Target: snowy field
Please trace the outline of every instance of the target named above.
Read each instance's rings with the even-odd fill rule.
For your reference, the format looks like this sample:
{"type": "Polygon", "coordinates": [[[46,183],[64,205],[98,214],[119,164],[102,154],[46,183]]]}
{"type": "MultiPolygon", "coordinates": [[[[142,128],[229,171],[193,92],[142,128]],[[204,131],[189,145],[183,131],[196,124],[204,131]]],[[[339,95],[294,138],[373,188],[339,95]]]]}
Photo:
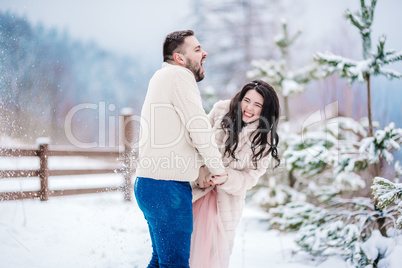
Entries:
{"type": "MultiPolygon", "coordinates": [[[[51,197],[48,201],[30,200],[0,202],[0,266],[5,268],[28,267],[36,268],[73,267],[146,267],[151,251],[151,246],[145,221],[135,201],[127,203],[123,201],[122,193],[109,193],[64,197],[51,197]]],[[[343,261],[335,258],[317,266],[313,263],[308,264],[302,257],[294,254],[296,248],[292,240],[292,236],[279,234],[275,231],[268,231],[266,222],[261,221],[266,215],[258,209],[247,207],[237,233],[236,242],[230,266],[232,268],[276,267],[280,268],[333,267],[346,267],[343,261]]]]}
{"type": "MultiPolygon", "coordinates": [[[[0,201],[0,268],[45,268],[64,267],[73,268],[146,267],[151,255],[151,245],[146,222],[134,198],[132,202],[123,202],[123,193],[117,192],[59,197],[49,197],[49,201],[32,200],[0,201]]],[[[242,220],[238,228],[230,268],[258,268],[262,267],[279,268],[301,268],[314,267],[337,268],[346,267],[345,262],[335,257],[319,264],[309,261],[304,254],[296,254],[297,250],[292,235],[282,234],[267,228],[266,213],[259,209],[248,205],[245,209],[242,220]]],[[[62,189],[115,186],[123,183],[122,174],[109,174],[105,175],[49,177],[49,186],[51,190],[62,189]]],[[[50,169],[87,168],[95,168],[106,163],[81,157],[60,158],[51,156],[49,163],[50,169]]],[[[0,179],[0,191],[39,190],[39,178],[0,179]]],[[[0,160],[0,169],[38,169],[39,161],[37,157],[2,158],[0,160]]]]}
{"type": "MultiPolygon", "coordinates": [[[[0,202],[0,267],[9,268],[25,267],[40,268],[67,267],[146,267],[151,251],[151,246],[146,223],[136,203],[135,199],[131,202],[124,202],[122,192],[82,195],[63,197],[51,197],[45,203],[38,200],[24,200],[0,202]]],[[[238,229],[234,250],[231,260],[231,268],[276,267],[280,268],[333,267],[346,267],[343,261],[335,258],[318,265],[307,261],[300,255],[295,254],[297,248],[294,244],[291,235],[280,234],[276,231],[267,231],[266,214],[257,208],[247,206],[242,220],[238,229]]],[[[51,177],[50,181],[58,181],[58,185],[69,184],[79,178],[66,177],[60,178],[51,177]]],[[[109,179],[119,180],[119,175],[108,175],[109,179]]],[[[104,186],[107,178],[102,178],[104,186]]]]}

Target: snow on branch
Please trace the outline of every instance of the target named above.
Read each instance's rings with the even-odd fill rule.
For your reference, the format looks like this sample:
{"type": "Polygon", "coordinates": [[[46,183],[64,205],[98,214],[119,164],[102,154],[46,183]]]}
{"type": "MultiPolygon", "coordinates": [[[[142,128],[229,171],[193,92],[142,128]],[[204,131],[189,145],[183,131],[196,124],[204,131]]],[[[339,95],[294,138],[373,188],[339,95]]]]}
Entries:
{"type": "Polygon", "coordinates": [[[303,181],[303,178],[308,178],[307,184],[313,195],[323,201],[333,196],[343,192],[355,191],[366,186],[358,172],[364,170],[372,163],[378,163],[382,157],[389,163],[395,161],[391,152],[393,150],[399,151],[402,140],[402,129],[396,128],[394,123],[391,123],[383,129],[376,130],[374,137],[368,137],[361,122],[357,122],[350,118],[333,118],[321,126],[315,126],[315,129],[305,128],[301,135],[293,134],[287,137],[284,145],[285,149],[283,155],[286,159],[285,168],[289,171],[300,176],[298,181],[303,181]],[[332,183],[330,188],[326,187],[328,177],[331,178],[332,183]],[[337,131],[328,126],[334,125],[336,121],[337,131]]]}
{"type": "Polygon", "coordinates": [[[329,73],[316,63],[312,63],[303,67],[295,69],[288,69],[285,60],[274,61],[269,59],[269,61],[261,59],[252,61],[251,64],[254,68],[246,73],[247,77],[253,79],[258,78],[264,80],[269,83],[284,96],[289,96],[298,94],[304,92],[307,83],[313,80],[323,79],[329,73]]]}
{"type": "Polygon", "coordinates": [[[402,51],[397,52],[393,50],[389,51],[387,51],[386,56],[384,58],[384,62],[390,63],[393,62],[402,60],[402,51]]]}
{"type": "Polygon", "coordinates": [[[355,26],[360,30],[362,30],[366,27],[361,19],[361,15],[360,17],[359,14],[352,14],[350,10],[346,10],[345,13],[345,17],[355,26]]]}
{"type": "Polygon", "coordinates": [[[341,256],[346,260],[354,267],[365,267],[369,264],[372,264],[375,259],[371,253],[372,246],[367,239],[371,233],[375,232],[376,219],[380,217],[384,217],[387,223],[395,223],[393,216],[394,211],[386,211],[382,212],[375,210],[369,199],[358,198],[348,200],[334,199],[329,206],[323,207],[317,207],[309,203],[301,202],[288,203],[287,205],[270,210],[270,214],[272,215],[271,222],[281,230],[298,230],[295,241],[302,249],[310,254],[323,259],[333,255],[341,256]]]}
{"type": "Polygon", "coordinates": [[[377,0],[372,0],[371,4],[370,6],[366,6],[364,2],[366,1],[362,0],[361,1],[361,13],[357,12],[353,15],[350,10],[346,10],[345,15],[346,18],[355,26],[362,32],[370,28],[372,24],[373,20],[374,12],[377,0]]]}
{"type": "Polygon", "coordinates": [[[402,60],[402,51],[397,52],[394,50],[384,50],[386,40],[385,36],[380,36],[376,52],[371,52],[371,30],[370,28],[373,22],[374,11],[377,0],[372,0],[372,1],[370,6],[366,6],[363,0],[361,0],[361,11],[353,14],[348,10],[345,13],[346,18],[355,26],[358,28],[362,36],[363,46],[363,53],[364,59],[360,61],[345,58],[333,54],[329,52],[323,53],[318,52],[314,54],[313,58],[332,73],[335,72],[339,73],[343,77],[348,78],[350,84],[357,79],[359,82],[363,82],[367,79],[368,75],[385,75],[388,79],[397,78],[402,78],[402,74],[394,70],[384,68],[383,66],[394,62],[402,60]]]}
{"type": "Polygon", "coordinates": [[[375,176],[373,185],[371,186],[373,193],[373,194],[378,201],[378,205],[380,208],[384,208],[390,205],[395,203],[397,200],[402,198],[402,183],[394,183],[387,179],[380,177],[376,177],[375,176]]]}
{"type": "Polygon", "coordinates": [[[388,207],[394,207],[397,203],[397,209],[399,216],[396,222],[396,226],[398,229],[402,229],[402,183],[399,183],[399,179],[402,178],[402,169],[400,165],[399,161],[397,161],[394,166],[395,172],[395,183],[389,180],[382,177],[375,177],[373,181],[373,185],[371,187],[372,193],[379,203],[377,204],[379,208],[384,209],[388,207]]]}
{"type": "Polygon", "coordinates": [[[396,78],[402,78],[402,74],[394,70],[383,68],[381,66],[380,71],[380,73],[384,75],[389,79],[396,78]]]}
{"type": "Polygon", "coordinates": [[[394,159],[392,154],[389,151],[393,149],[399,152],[400,148],[400,143],[402,143],[402,128],[395,128],[394,122],[392,122],[382,130],[381,129],[376,131],[374,137],[368,137],[363,139],[361,143],[362,144],[359,150],[361,155],[367,155],[367,158],[371,164],[374,163],[378,163],[382,156],[388,163],[392,163],[394,159]]]}
{"type": "MultiPolygon", "coordinates": [[[[301,30],[298,30],[296,34],[292,37],[289,37],[289,35],[287,29],[287,21],[283,19],[282,22],[283,33],[274,36],[274,41],[277,46],[282,50],[284,49],[285,50],[291,45],[295,42],[295,40],[299,37],[302,32],[301,30]]],[[[281,51],[284,53],[286,53],[286,51],[281,51]]]]}
{"type": "Polygon", "coordinates": [[[380,39],[376,54],[372,54],[369,58],[359,61],[354,60],[335,55],[330,52],[323,53],[317,52],[314,54],[313,59],[328,69],[329,73],[338,72],[343,77],[348,78],[350,83],[357,79],[360,83],[365,81],[365,74],[384,75],[389,79],[396,78],[402,78],[402,74],[394,70],[383,68],[384,65],[394,62],[402,60],[402,51],[398,52],[392,50],[384,51],[384,46],[385,38],[380,38],[380,39]]]}

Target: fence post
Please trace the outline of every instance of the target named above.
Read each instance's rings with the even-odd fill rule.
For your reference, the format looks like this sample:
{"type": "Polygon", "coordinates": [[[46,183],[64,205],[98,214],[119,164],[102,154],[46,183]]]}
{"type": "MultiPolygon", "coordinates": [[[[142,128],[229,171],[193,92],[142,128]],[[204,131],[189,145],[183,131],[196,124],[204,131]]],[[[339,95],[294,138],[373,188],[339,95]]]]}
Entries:
{"type": "Polygon", "coordinates": [[[133,147],[134,133],[134,126],[133,113],[132,109],[128,108],[123,108],[121,112],[123,124],[123,133],[124,151],[123,155],[124,167],[123,173],[124,177],[124,199],[127,203],[132,201],[133,186],[132,182],[134,153],[133,147]]]}
{"type": "Polygon", "coordinates": [[[38,145],[39,143],[39,148],[38,155],[40,158],[40,167],[39,171],[40,185],[40,200],[43,201],[47,201],[49,192],[48,183],[49,172],[48,165],[48,151],[49,139],[47,138],[40,138],[36,141],[38,145]]]}

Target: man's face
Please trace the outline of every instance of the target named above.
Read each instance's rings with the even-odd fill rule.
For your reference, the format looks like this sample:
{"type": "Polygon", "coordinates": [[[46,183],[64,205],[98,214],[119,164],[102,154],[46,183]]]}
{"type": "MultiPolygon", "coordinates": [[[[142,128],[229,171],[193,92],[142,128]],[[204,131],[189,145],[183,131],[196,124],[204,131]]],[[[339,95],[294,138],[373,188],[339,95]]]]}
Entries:
{"type": "Polygon", "coordinates": [[[182,51],[184,52],[183,54],[185,63],[185,67],[192,71],[194,75],[197,82],[201,81],[204,77],[205,69],[203,68],[203,64],[205,61],[206,57],[208,54],[206,51],[202,50],[201,46],[198,41],[194,36],[189,36],[185,38],[182,51]]]}

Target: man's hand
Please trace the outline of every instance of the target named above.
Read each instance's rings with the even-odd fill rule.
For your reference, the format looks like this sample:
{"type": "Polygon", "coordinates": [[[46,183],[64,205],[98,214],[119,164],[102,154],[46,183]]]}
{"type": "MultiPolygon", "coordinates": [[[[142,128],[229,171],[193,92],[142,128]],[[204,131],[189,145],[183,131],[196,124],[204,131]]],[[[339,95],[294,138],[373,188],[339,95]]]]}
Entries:
{"type": "Polygon", "coordinates": [[[208,168],[204,166],[199,169],[199,175],[195,182],[196,185],[200,188],[206,188],[212,185],[210,181],[208,179],[207,181],[207,176],[210,174],[208,168]]]}

